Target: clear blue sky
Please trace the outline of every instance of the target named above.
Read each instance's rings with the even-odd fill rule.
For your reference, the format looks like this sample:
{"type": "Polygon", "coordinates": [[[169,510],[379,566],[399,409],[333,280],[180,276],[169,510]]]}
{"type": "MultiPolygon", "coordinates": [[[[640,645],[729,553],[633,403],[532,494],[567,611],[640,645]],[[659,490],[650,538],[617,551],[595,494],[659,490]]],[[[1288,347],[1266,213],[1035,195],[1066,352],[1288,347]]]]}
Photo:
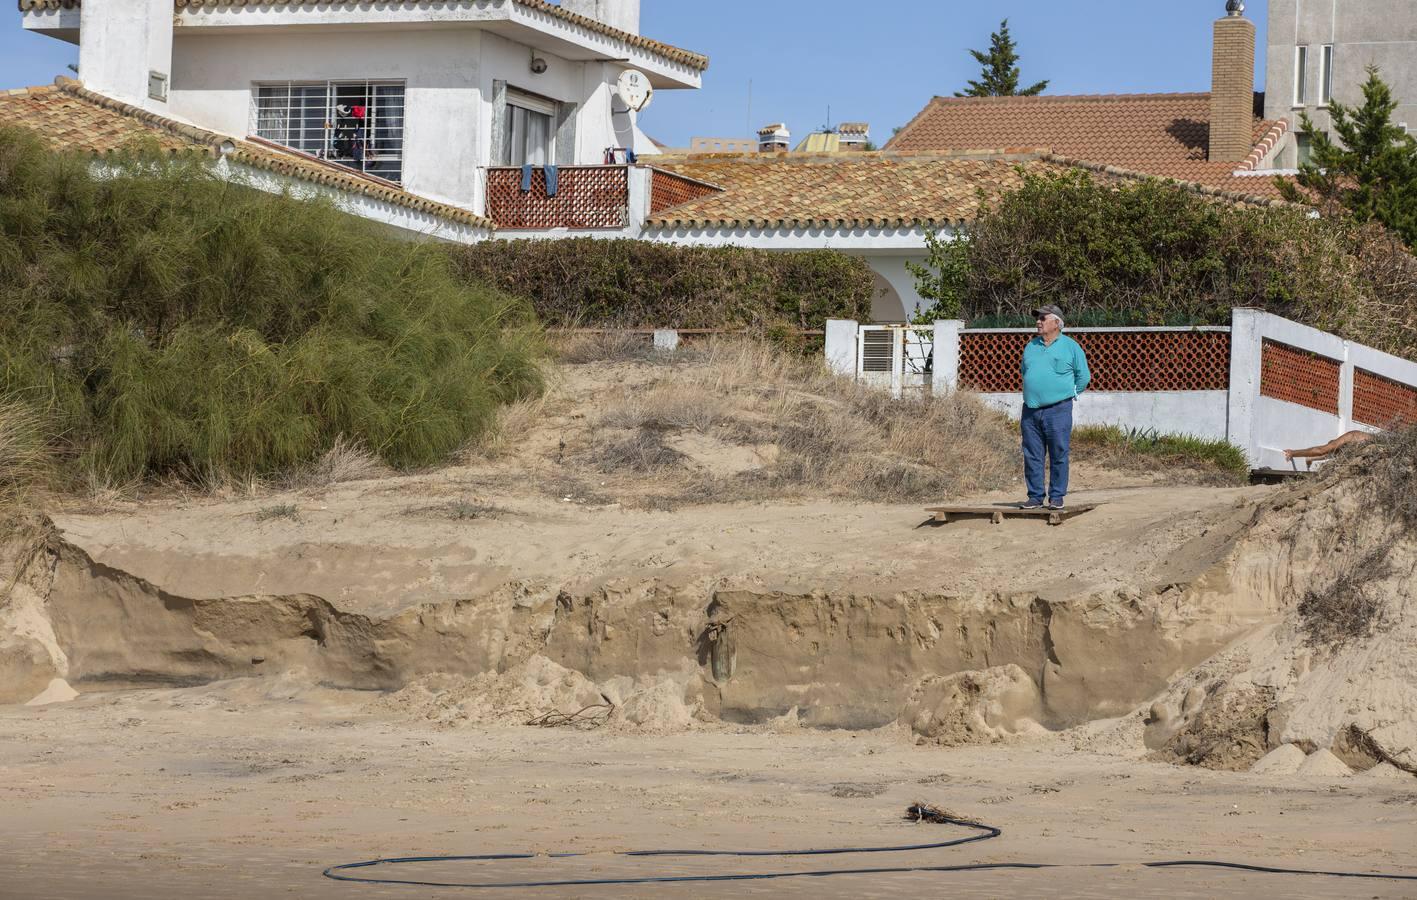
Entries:
{"type": "MultiPolygon", "coordinates": [[[[702,91],[661,92],[641,119],[642,128],[660,140],[682,147],[692,135],[749,136],[758,125],[783,120],[798,136],[826,123],[830,105],[832,121],[871,121],[873,138],[882,143],[893,127],[907,122],[934,94],[951,94],[979,71],[966,48],[987,48],[990,33],[1006,15],[1019,49],[1025,82],[1051,79],[1049,93],[1190,91],[1210,89],[1211,22],[1224,14],[1224,0],[877,0],[643,0],[643,34],[711,56],[702,91]],[[752,80],[751,116],[747,105],[752,80]]],[[[0,34],[0,88],[49,83],[77,58],[74,47],[21,31],[15,0],[0,0],[8,10],[0,34]]],[[[1256,87],[1263,88],[1263,49],[1268,0],[1249,0],[1246,13],[1260,27],[1256,87]]]]}

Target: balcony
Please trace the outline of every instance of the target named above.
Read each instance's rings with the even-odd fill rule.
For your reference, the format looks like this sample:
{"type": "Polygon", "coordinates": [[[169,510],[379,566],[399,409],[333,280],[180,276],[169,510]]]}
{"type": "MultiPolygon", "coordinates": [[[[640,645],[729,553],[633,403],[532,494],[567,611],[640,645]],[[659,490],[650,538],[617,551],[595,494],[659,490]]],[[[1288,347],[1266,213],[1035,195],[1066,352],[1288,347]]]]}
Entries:
{"type": "Polygon", "coordinates": [[[624,165],[558,166],[557,192],[554,197],[548,196],[545,169],[533,169],[529,191],[522,191],[522,169],[513,167],[495,167],[487,169],[486,214],[500,229],[550,230],[625,229],[630,223],[630,167],[624,165]]]}

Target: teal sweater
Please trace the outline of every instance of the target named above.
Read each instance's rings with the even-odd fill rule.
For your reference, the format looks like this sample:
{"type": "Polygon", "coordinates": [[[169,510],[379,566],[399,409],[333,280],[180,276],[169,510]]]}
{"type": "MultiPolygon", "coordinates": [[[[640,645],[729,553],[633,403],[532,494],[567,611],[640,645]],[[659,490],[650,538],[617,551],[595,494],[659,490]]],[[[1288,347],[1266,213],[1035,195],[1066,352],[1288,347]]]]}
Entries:
{"type": "Polygon", "coordinates": [[[1034,409],[1058,403],[1078,396],[1088,387],[1091,378],[1084,352],[1078,343],[1069,337],[1060,334],[1051,345],[1045,344],[1041,337],[1034,337],[1026,346],[1022,357],[1023,397],[1026,406],[1034,409]]]}

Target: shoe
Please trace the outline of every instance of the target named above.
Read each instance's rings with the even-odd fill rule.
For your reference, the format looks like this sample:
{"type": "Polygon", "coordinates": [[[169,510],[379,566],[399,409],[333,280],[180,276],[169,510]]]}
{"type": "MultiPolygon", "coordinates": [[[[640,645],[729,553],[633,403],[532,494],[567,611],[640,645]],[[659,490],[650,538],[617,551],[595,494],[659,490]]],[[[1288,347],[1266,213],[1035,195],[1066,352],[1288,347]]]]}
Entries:
{"type": "Polygon", "coordinates": [[[1036,510],[1045,508],[1045,504],[1041,501],[1028,500],[1019,505],[1019,509],[1026,510],[1036,510]]]}
{"type": "Polygon", "coordinates": [[[1065,507],[1064,501],[1051,502],[1048,504],[1048,508],[1055,511],[1062,511],[1065,507]]]}

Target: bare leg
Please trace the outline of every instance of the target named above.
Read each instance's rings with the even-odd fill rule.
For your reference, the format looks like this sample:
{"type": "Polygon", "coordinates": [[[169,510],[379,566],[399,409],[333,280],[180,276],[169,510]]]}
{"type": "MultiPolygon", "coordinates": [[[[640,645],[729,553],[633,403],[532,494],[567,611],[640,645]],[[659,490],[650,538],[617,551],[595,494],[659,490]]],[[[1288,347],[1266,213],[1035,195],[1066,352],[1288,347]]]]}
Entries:
{"type": "Polygon", "coordinates": [[[1291,462],[1297,458],[1306,459],[1306,467],[1311,467],[1312,461],[1327,458],[1343,447],[1351,444],[1364,442],[1371,439],[1372,435],[1366,432],[1353,430],[1348,432],[1329,442],[1315,447],[1285,450],[1284,455],[1286,460],[1291,462]]]}

